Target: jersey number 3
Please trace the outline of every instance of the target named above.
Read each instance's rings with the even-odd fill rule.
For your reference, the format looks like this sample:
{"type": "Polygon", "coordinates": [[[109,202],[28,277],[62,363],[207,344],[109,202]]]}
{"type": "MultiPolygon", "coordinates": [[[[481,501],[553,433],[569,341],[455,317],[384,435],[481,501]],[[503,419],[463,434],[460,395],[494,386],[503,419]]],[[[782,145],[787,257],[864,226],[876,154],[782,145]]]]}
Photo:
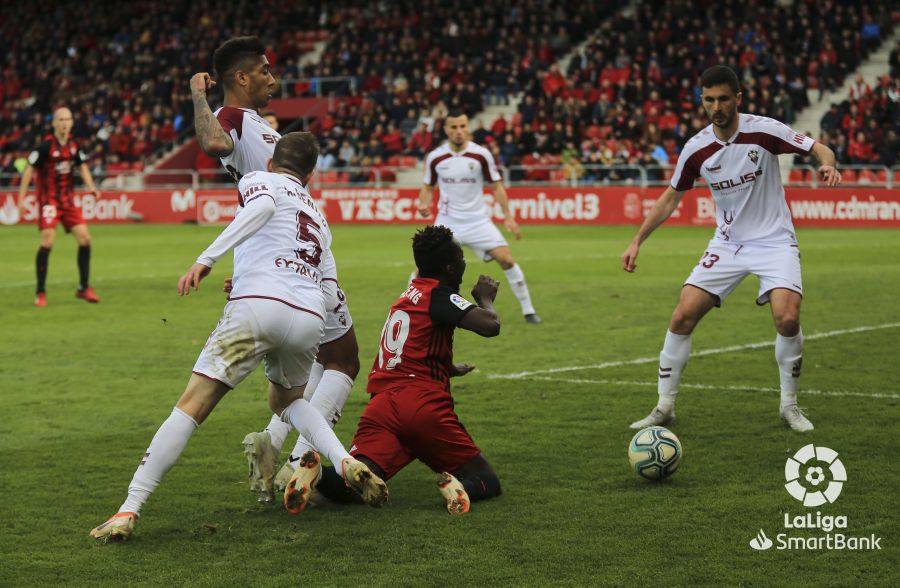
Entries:
{"type": "Polygon", "coordinates": [[[402,361],[403,348],[408,337],[410,326],[410,317],[408,313],[402,310],[395,310],[388,318],[382,331],[378,359],[380,368],[391,370],[395,369],[402,361]]]}

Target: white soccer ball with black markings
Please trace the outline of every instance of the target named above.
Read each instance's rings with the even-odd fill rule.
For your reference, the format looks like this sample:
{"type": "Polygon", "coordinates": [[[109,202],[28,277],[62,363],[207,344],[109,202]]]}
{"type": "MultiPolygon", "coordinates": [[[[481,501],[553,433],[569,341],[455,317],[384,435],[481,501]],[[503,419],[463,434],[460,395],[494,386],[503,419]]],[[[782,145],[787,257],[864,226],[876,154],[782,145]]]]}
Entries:
{"type": "Polygon", "coordinates": [[[628,455],[632,467],[637,474],[646,479],[656,481],[661,480],[673,474],[678,468],[682,459],[683,451],[680,441],[674,433],[664,427],[658,426],[652,426],[641,430],[632,438],[628,448],[628,455]]]}

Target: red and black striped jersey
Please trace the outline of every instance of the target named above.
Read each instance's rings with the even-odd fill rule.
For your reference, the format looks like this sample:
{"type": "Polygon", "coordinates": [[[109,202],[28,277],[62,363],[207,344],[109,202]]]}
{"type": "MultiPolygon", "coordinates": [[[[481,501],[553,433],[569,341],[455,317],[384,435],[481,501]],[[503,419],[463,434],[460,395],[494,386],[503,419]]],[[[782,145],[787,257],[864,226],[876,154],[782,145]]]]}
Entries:
{"type": "Polygon", "coordinates": [[[436,386],[449,391],[449,380],[453,362],[453,332],[462,319],[475,305],[461,297],[455,289],[429,278],[415,278],[392,306],[382,332],[378,352],[368,379],[367,391],[372,394],[406,385],[413,382],[436,386]]]}
{"type": "Polygon", "coordinates": [[[54,135],[50,135],[29,155],[28,162],[35,168],[38,201],[42,204],[51,203],[65,206],[73,204],[75,180],[74,176],[76,168],[87,161],[86,157],[80,150],[74,139],[70,138],[65,144],[61,144],[54,135]]]}

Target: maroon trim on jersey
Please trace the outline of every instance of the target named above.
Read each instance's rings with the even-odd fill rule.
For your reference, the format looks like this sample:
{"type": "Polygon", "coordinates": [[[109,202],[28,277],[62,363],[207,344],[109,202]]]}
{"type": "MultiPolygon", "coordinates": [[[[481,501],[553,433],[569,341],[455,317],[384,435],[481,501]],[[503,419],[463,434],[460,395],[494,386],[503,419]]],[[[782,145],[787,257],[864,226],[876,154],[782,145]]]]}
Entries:
{"type": "Polygon", "coordinates": [[[479,162],[481,166],[485,183],[492,183],[495,181],[491,178],[489,166],[487,160],[483,155],[479,154],[466,152],[467,153],[463,153],[463,157],[467,157],[475,160],[479,162]]]}
{"type": "Polygon", "coordinates": [[[748,133],[740,132],[733,142],[735,144],[748,144],[757,145],[776,155],[792,153],[795,154],[804,154],[808,153],[799,145],[785,140],[775,135],[764,132],[754,132],[748,133]]]}
{"type": "Polygon", "coordinates": [[[246,296],[230,297],[226,300],[230,301],[255,298],[256,299],[265,299],[279,302],[292,308],[298,310],[314,315],[324,321],[325,319],[318,313],[312,310],[298,306],[276,297],[260,295],[244,295],[246,296]]]}
{"type": "Polygon", "coordinates": [[[192,369],[192,373],[207,379],[213,381],[220,383],[224,385],[230,389],[234,389],[234,386],[214,377],[198,371],[192,369]]]}
{"type": "Polygon", "coordinates": [[[675,187],[675,191],[685,191],[693,188],[694,180],[700,176],[700,169],[704,161],[723,148],[723,145],[717,142],[713,142],[694,152],[688,159],[682,169],[682,172],[675,187]]]}
{"type": "Polygon", "coordinates": [[[437,184],[437,173],[436,168],[439,163],[453,156],[449,153],[446,153],[433,159],[430,165],[431,180],[430,185],[433,186],[437,184]]]}
{"type": "Polygon", "coordinates": [[[230,133],[231,130],[236,130],[238,139],[240,140],[242,135],[242,130],[244,111],[238,108],[224,106],[219,112],[216,117],[226,133],[230,133]]]}

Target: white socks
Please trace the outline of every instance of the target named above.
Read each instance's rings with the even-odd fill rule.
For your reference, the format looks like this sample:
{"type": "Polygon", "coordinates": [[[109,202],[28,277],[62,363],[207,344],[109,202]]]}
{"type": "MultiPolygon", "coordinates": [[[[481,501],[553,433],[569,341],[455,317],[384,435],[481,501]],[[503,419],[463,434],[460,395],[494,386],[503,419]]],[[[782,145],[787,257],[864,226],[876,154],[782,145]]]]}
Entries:
{"type": "Polygon", "coordinates": [[[795,337],[785,337],[779,334],[776,338],[775,349],[775,356],[779,369],[781,393],[780,406],[782,410],[786,407],[797,404],[797,395],[798,381],[801,370],[803,337],[801,329],[795,337]]]}
{"type": "Polygon", "coordinates": [[[535,310],[532,304],[529,291],[522,270],[516,263],[513,267],[504,271],[512,292],[519,301],[523,315],[534,314],[535,310]]]}
{"type": "MultiPolygon", "coordinates": [[[[288,435],[294,429],[291,425],[281,420],[280,416],[274,414],[265,430],[270,436],[270,441],[276,452],[280,452],[288,435]]],[[[324,365],[316,361],[312,365],[310,372],[309,379],[305,388],[303,397],[308,400],[312,397],[318,384],[322,377],[324,369],[324,365]]]]}
{"type": "Polygon", "coordinates": [[[289,421],[302,437],[309,441],[320,453],[325,455],[334,466],[337,473],[342,476],[342,461],[350,456],[335,435],[328,423],[318,411],[307,401],[301,398],[296,400],[284,410],[281,416],[284,421],[289,421]]]}
{"type": "Polygon", "coordinates": [[[198,425],[194,419],[183,411],[176,407],[160,427],[153,438],[130,483],[126,501],[119,507],[119,512],[131,512],[138,513],[151,494],[158,486],[163,476],[175,463],[184,449],[189,439],[198,425]]]}
{"type": "Polygon", "coordinates": [[[680,335],[667,330],[664,345],[660,355],[658,378],[658,391],[659,397],[658,408],[664,412],[671,412],[674,408],[675,398],[682,371],[688,360],[691,349],[691,335],[680,335]]]}
{"type": "MultiPolygon", "coordinates": [[[[353,385],[353,380],[347,375],[337,370],[326,370],[312,397],[310,403],[325,419],[333,429],[340,419],[343,407],[347,400],[353,385]]],[[[298,438],[288,461],[293,466],[299,464],[299,459],[305,452],[315,449],[301,434],[298,438]]]]}
{"type": "Polygon", "coordinates": [[[273,414],[273,415],[269,423],[265,429],[265,431],[269,433],[271,444],[275,448],[276,452],[280,452],[288,435],[293,429],[293,428],[290,424],[283,422],[279,416],[273,414]]]}
{"type": "Polygon", "coordinates": [[[317,361],[314,361],[311,368],[309,378],[305,388],[303,397],[307,400],[310,400],[315,392],[323,376],[325,366],[317,361]]]}

